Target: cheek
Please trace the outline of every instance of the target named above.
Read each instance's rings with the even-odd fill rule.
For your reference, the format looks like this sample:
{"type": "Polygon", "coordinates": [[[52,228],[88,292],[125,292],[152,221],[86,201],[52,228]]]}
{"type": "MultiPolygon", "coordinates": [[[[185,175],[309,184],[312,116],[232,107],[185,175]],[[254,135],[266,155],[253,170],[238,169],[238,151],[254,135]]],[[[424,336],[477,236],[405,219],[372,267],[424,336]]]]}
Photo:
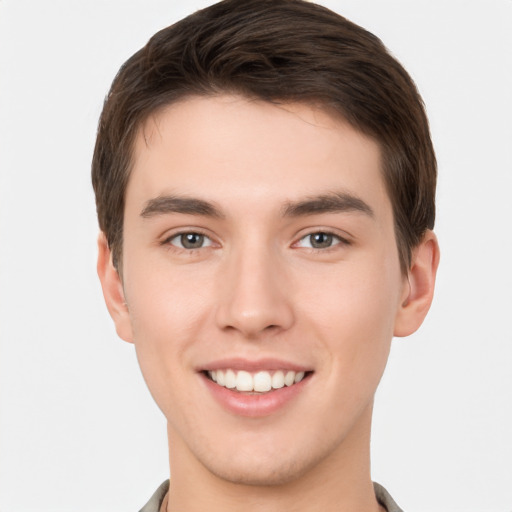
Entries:
{"type": "Polygon", "coordinates": [[[385,366],[393,333],[394,321],[400,296],[401,286],[400,274],[398,265],[375,264],[367,266],[362,260],[360,265],[344,265],[329,270],[329,274],[322,279],[318,275],[316,281],[324,284],[321,288],[304,287],[304,295],[298,302],[309,306],[303,309],[300,316],[309,320],[310,326],[317,331],[315,336],[323,345],[323,352],[331,357],[330,365],[335,369],[335,374],[341,374],[352,380],[372,382],[372,373],[378,380],[385,366]]]}
{"type": "Polygon", "coordinates": [[[376,329],[383,329],[391,334],[401,290],[401,282],[398,264],[390,266],[380,261],[368,264],[364,261],[322,269],[321,273],[314,274],[310,272],[306,281],[302,278],[301,289],[302,299],[297,300],[297,305],[301,307],[303,315],[308,315],[308,311],[322,320],[318,322],[327,329],[333,329],[347,332],[352,330],[361,331],[376,329]]]}
{"type": "Polygon", "coordinates": [[[164,257],[148,259],[144,264],[138,265],[134,264],[127,267],[127,278],[126,297],[134,330],[135,341],[141,343],[150,342],[154,344],[163,343],[177,343],[186,338],[185,334],[196,325],[198,318],[205,313],[211,290],[209,284],[212,280],[207,271],[199,266],[172,266],[164,257]]]}
{"type": "Polygon", "coordinates": [[[151,265],[126,267],[127,286],[125,291],[129,310],[135,347],[142,373],[155,400],[162,406],[160,394],[167,389],[179,389],[182,381],[181,376],[192,367],[191,354],[196,342],[202,337],[199,331],[210,311],[209,305],[212,291],[205,283],[209,283],[197,272],[187,272],[179,268],[170,271],[167,265],[155,262],[151,265]]]}

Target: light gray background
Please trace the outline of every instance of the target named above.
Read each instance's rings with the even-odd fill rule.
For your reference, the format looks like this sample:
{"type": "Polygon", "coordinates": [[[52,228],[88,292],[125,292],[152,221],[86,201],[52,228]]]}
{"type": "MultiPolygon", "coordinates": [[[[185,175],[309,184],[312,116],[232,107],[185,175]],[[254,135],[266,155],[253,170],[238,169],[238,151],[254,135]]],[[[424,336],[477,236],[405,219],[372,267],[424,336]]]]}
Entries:
{"type": "MultiPolygon", "coordinates": [[[[96,220],[89,171],[96,126],[103,98],[118,67],[156,31],[210,1],[0,0],[0,511],[136,511],[167,475],[167,453],[164,421],[145,388],[136,363],[133,347],[117,339],[103,302],[95,271],[96,220]]],[[[427,105],[440,168],[437,231],[443,251],[434,306],[421,331],[408,339],[395,340],[389,365],[377,397],[373,441],[373,478],[387,486],[405,511],[512,511],[512,198],[512,0],[327,0],[323,3],[376,33],[413,74],[427,105]]]]}

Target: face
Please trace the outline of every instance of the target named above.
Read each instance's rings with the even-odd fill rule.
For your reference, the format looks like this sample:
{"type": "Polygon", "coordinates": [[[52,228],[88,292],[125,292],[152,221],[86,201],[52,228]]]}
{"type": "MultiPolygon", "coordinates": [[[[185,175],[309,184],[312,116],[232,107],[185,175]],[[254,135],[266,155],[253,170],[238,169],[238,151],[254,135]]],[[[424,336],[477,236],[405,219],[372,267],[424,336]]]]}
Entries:
{"type": "Polygon", "coordinates": [[[280,106],[229,96],[188,99],[165,109],[147,122],[136,141],[133,169],[126,192],[121,293],[127,309],[116,319],[119,333],[135,345],[141,368],[151,393],[167,419],[172,457],[189,465],[199,464],[212,474],[230,481],[256,484],[286,482],[350,454],[358,443],[368,443],[372,400],[386,362],[399,311],[407,295],[407,279],[401,274],[394,232],[392,210],[381,175],[380,153],[377,144],[342,121],[310,107],[296,104],[280,106]]]}

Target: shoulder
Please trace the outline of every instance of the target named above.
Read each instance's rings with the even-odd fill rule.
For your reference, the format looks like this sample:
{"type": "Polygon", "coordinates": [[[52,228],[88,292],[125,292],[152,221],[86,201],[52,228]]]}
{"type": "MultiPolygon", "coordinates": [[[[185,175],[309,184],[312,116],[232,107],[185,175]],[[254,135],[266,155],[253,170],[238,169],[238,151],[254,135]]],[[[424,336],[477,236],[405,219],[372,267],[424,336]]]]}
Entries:
{"type": "MultiPolygon", "coordinates": [[[[159,512],[163,500],[169,488],[169,479],[161,484],[143,508],[138,512],[159,512]]],[[[403,512],[401,508],[396,503],[384,487],[379,484],[374,482],[374,488],[377,499],[381,505],[385,507],[388,512],[403,512]]]]}
{"type": "Polygon", "coordinates": [[[389,512],[403,512],[402,510],[393,499],[386,489],[378,483],[374,482],[374,486],[375,494],[379,503],[389,512]]]}
{"type": "Polygon", "coordinates": [[[168,490],[169,486],[169,480],[162,483],[151,497],[149,501],[146,504],[139,512],[159,512],[162,502],[168,490]]]}

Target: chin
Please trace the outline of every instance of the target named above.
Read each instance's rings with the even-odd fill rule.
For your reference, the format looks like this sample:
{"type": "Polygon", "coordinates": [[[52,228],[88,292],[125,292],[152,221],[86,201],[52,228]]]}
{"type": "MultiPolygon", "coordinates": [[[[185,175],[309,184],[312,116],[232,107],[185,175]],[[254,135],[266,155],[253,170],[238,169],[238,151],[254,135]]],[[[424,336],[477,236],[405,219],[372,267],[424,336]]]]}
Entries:
{"type": "Polygon", "coordinates": [[[317,465],[324,458],[320,456],[315,458],[312,454],[305,453],[299,454],[286,454],[281,450],[276,450],[270,455],[259,456],[253,452],[239,454],[219,463],[219,458],[202,461],[207,470],[212,474],[223,480],[234,484],[252,486],[262,486],[266,487],[286,485],[299,479],[317,465]]]}
{"type": "Polygon", "coordinates": [[[267,465],[266,467],[256,466],[253,461],[250,468],[248,463],[242,467],[237,466],[228,468],[208,468],[215,476],[223,480],[234,484],[252,486],[261,486],[265,487],[285,485],[297,479],[308,470],[297,463],[282,464],[278,465],[267,465]]]}

